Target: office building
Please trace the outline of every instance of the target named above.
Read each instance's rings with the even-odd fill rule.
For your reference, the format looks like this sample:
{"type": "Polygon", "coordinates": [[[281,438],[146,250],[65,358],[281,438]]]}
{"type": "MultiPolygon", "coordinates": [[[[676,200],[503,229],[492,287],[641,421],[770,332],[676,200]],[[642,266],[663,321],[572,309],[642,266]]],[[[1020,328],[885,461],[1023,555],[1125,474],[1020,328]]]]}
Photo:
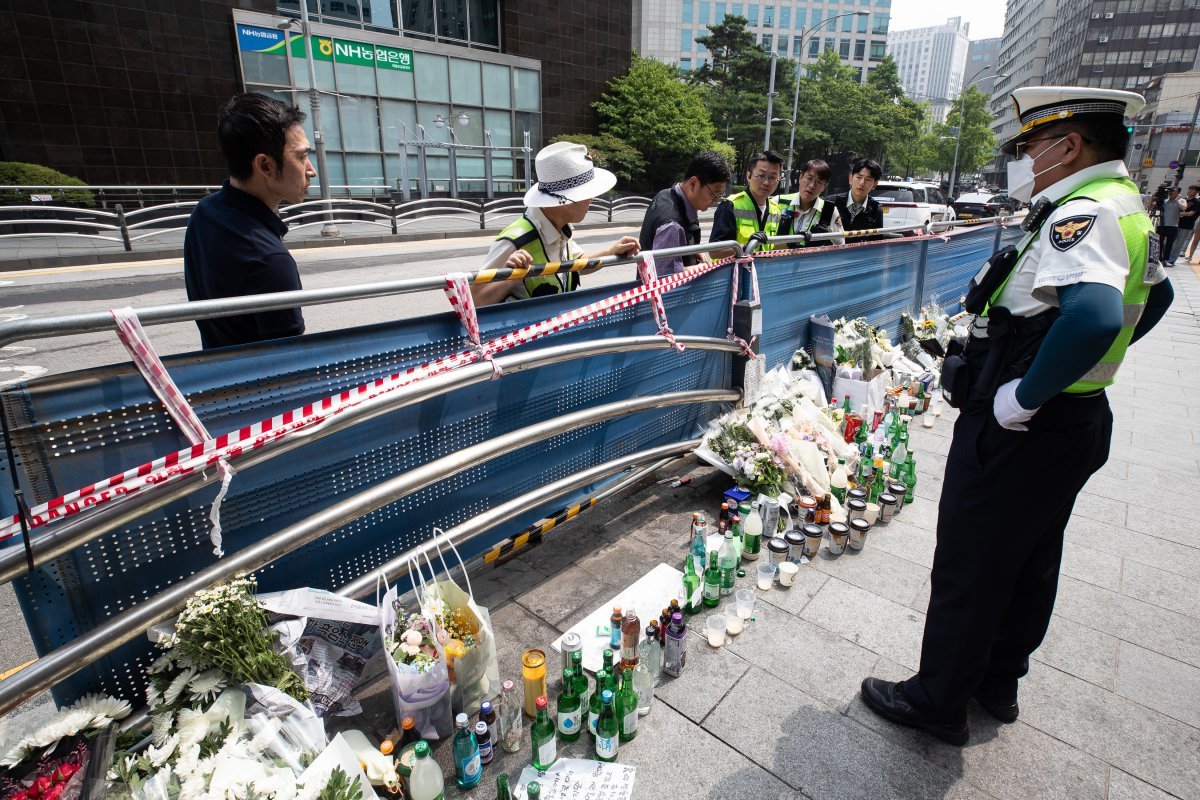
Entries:
{"type": "Polygon", "coordinates": [[[1200,9],[1193,3],[1183,3],[1178,0],[1059,0],[1057,17],[1046,62],[1045,78],[1047,83],[1136,90],[1156,77],[1191,70],[1195,64],[1200,43],[1200,9]]]}
{"type": "MultiPolygon", "coordinates": [[[[139,9],[122,0],[59,0],[53,3],[14,2],[0,8],[0,29],[9,33],[0,60],[0,159],[48,165],[95,185],[190,185],[219,183],[226,171],[215,138],[217,109],[234,93],[245,90],[265,92],[309,110],[306,46],[300,31],[298,0],[163,0],[139,9]]],[[[557,134],[596,131],[595,100],[629,66],[632,11],[630,2],[580,4],[570,11],[550,0],[309,0],[312,45],[328,156],[327,182],[335,186],[398,187],[400,139],[423,128],[431,139],[481,145],[486,128],[496,145],[520,145],[527,131],[534,149],[557,134]]],[[[459,177],[482,178],[482,158],[458,158],[459,177]]],[[[430,153],[430,179],[449,178],[449,158],[430,153]]],[[[495,178],[523,175],[518,162],[498,157],[495,178]]]]}
{"type": "Polygon", "coordinates": [[[891,0],[845,0],[839,5],[812,2],[713,2],[709,0],[634,0],[633,46],[641,54],[689,70],[696,69],[709,62],[711,56],[695,39],[708,33],[707,26],[719,24],[729,15],[743,16],[761,47],[784,58],[815,60],[823,49],[835,51],[844,63],[856,68],[856,78],[863,81],[885,56],[891,0]],[[822,21],[838,15],[857,11],[868,11],[868,16],[846,16],[821,25],[822,21]],[[808,33],[806,43],[804,34],[812,25],[818,28],[808,33]]]}
{"type": "Polygon", "coordinates": [[[1200,103],[1200,69],[1158,76],[1138,88],[1147,100],[1147,105],[1134,121],[1135,132],[1127,160],[1132,179],[1143,192],[1150,192],[1165,180],[1175,182],[1177,175],[1176,168],[1182,163],[1184,170],[1181,186],[1200,183],[1200,133],[1188,134],[1200,103]]]}
{"type": "Polygon", "coordinates": [[[933,120],[944,122],[952,102],[961,91],[970,42],[968,38],[969,24],[954,16],[943,25],[889,32],[887,51],[895,60],[899,69],[900,81],[908,96],[920,101],[930,101],[933,120]]]}
{"type": "Polygon", "coordinates": [[[994,67],[998,64],[1002,39],[996,36],[995,38],[975,40],[970,41],[963,77],[963,83],[960,90],[965,90],[967,81],[981,71],[985,73],[983,77],[974,82],[974,86],[985,95],[991,98],[997,69],[987,70],[989,66],[994,67]]]}

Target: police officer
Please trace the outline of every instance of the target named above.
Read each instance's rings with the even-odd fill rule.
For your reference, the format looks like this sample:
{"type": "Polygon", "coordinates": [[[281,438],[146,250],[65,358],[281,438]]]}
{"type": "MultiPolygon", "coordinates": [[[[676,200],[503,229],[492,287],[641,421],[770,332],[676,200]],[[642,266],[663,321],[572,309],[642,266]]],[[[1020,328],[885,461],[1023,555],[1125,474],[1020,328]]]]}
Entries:
{"type": "Polygon", "coordinates": [[[1136,115],[1145,104],[1141,95],[1119,90],[1071,87],[1025,87],[1012,92],[1021,129],[1001,150],[1016,159],[1008,165],[1009,194],[1023,201],[1035,200],[1009,273],[998,261],[976,279],[985,290],[982,313],[973,324],[968,348],[969,387],[948,455],[940,502],[931,591],[918,674],[898,684],[869,677],[862,684],[862,700],[877,714],[959,746],[967,742],[966,705],[973,696],[987,713],[1004,723],[1018,719],[1018,680],[1028,672],[1028,657],[1041,643],[1051,618],[1066,526],[1076,498],[1090,476],[1106,462],[1113,421],[1104,389],[1113,383],[1127,347],[1154,327],[1170,305],[1174,293],[1158,263],[1158,241],[1122,160],[1129,141],[1122,117],[1136,115]]]}
{"type": "MultiPolygon", "coordinates": [[[[781,218],[779,233],[782,237],[793,233],[807,232],[817,234],[843,231],[840,216],[835,209],[831,210],[831,220],[825,225],[819,224],[827,202],[821,196],[827,187],[832,173],[825,160],[811,159],[801,166],[797,193],[780,196],[781,218]]],[[[844,236],[829,240],[823,240],[812,244],[845,244],[844,236]]],[[[803,241],[788,246],[791,247],[803,246],[803,241]]]]}
{"type": "MultiPolygon", "coordinates": [[[[617,181],[613,173],[595,166],[589,158],[585,146],[568,142],[558,142],[543,148],[534,159],[538,181],[524,196],[525,213],[501,231],[488,253],[483,266],[483,270],[494,270],[504,266],[520,269],[550,262],[570,262],[582,257],[593,258],[609,255],[635,255],[641,250],[637,238],[625,236],[608,249],[587,256],[573,240],[571,225],[582,221],[586,216],[592,199],[611,189],[617,181]]],[[[548,274],[535,274],[518,281],[494,281],[470,286],[476,306],[574,291],[579,287],[579,272],[560,271],[548,274]]]]}
{"type": "MultiPolygon", "coordinates": [[[[779,202],[770,196],[776,191],[781,178],[784,160],[778,153],[768,150],[751,156],[746,173],[746,190],[732,195],[719,204],[715,212],[710,241],[736,240],[744,246],[756,233],[759,238],[778,235],[781,215],[779,202]]],[[[768,245],[759,245],[758,250],[773,249],[768,245]]],[[[721,257],[723,253],[713,253],[714,257],[721,257]]]]}

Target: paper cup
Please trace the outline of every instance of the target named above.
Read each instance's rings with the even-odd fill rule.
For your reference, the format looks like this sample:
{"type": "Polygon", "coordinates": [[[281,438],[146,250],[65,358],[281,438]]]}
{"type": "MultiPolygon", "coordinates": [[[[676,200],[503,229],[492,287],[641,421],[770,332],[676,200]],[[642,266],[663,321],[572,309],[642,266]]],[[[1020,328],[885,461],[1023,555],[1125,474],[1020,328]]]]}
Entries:
{"type": "Polygon", "coordinates": [[[784,563],[779,566],[778,571],[779,581],[782,586],[787,587],[792,586],[798,572],[798,564],[789,561],[784,563]]]}

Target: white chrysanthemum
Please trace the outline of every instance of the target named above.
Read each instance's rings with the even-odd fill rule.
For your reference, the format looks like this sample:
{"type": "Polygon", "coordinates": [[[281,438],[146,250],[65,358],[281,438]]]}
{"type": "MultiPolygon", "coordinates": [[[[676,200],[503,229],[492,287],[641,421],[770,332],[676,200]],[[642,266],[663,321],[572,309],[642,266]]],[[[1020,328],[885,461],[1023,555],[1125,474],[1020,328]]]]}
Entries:
{"type": "Polygon", "coordinates": [[[195,675],[188,684],[188,689],[190,693],[190,698],[193,702],[198,701],[210,701],[215,699],[217,695],[226,685],[225,675],[218,669],[210,669],[195,675]]]}
{"type": "Polygon", "coordinates": [[[175,715],[173,712],[166,712],[153,715],[152,720],[152,740],[155,744],[162,745],[170,735],[175,715]]]}
{"type": "Polygon", "coordinates": [[[146,674],[158,674],[170,668],[174,661],[175,655],[175,651],[172,649],[160,656],[147,667],[146,674]]]}
{"type": "Polygon", "coordinates": [[[165,704],[170,705],[176,702],[196,672],[195,667],[189,667],[173,679],[163,694],[163,700],[165,704]]]}
{"type": "Polygon", "coordinates": [[[150,760],[151,766],[157,769],[163,766],[174,753],[179,743],[180,739],[179,734],[171,734],[161,746],[150,745],[145,752],[146,757],[150,760]]]}
{"type": "Polygon", "coordinates": [[[92,722],[93,716],[90,710],[85,709],[69,708],[59,713],[30,736],[32,747],[45,747],[56,743],[61,739],[68,736],[72,736],[88,728],[92,722]]]}
{"type": "Polygon", "coordinates": [[[10,749],[0,761],[0,767],[11,767],[21,763],[29,756],[33,744],[30,736],[26,736],[10,749]]]}
{"type": "Polygon", "coordinates": [[[104,695],[92,694],[79,699],[73,707],[90,711],[92,715],[91,727],[101,727],[115,720],[124,718],[131,713],[131,706],[129,702],[104,695]]]}

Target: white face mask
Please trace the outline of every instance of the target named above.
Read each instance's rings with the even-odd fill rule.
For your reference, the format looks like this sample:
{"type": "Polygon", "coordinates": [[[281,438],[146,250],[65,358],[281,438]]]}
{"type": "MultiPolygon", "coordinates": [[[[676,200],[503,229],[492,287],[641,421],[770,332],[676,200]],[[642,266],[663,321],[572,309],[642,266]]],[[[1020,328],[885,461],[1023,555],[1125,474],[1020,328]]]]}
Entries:
{"type": "MultiPolygon", "coordinates": [[[[1039,172],[1034,172],[1035,159],[1027,154],[1016,160],[1007,163],[1008,194],[1017,200],[1027,203],[1031,201],[1034,185],[1037,177],[1059,166],[1061,161],[1039,172]]],[[[1039,158],[1067,137],[1062,136],[1038,156],[1039,158]]]]}

